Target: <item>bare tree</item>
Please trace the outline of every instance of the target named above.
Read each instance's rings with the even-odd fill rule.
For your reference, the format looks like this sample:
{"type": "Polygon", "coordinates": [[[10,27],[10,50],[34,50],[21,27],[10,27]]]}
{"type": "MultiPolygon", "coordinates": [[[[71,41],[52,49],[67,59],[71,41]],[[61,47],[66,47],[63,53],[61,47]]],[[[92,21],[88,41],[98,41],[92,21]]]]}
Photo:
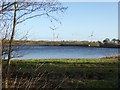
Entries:
{"type": "Polygon", "coordinates": [[[26,21],[27,20],[37,17],[39,17],[45,15],[51,20],[52,23],[52,20],[58,21],[58,19],[56,19],[53,15],[53,13],[57,13],[62,12],[68,8],[64,7],[63,7],[61,3],[54,0],[50,0],[46,2],[46,0],[44,0],[41,2],[24,2],[26,0],[23,0],[23,2],[16,2],[18,1],[16,0],[13,2],[2,2],[2,5],[0,6],[2,9],[0,10],[0,14],[2,14],[2,19],[3,25],[2,25],[4,29],[3,32],[5,33],[4,36],[2,43],[3,43],[2,48],[2,52],[4,52],[7,46],[8,48],[7,47],[8,56],[7,65],[5,87],[8,88],[8,82],[10,67],[11,55],[13,44],[13,42],[16,30],[17,25],[26,21]],[[8,45],[6,46],[5,40],[8,40],[8,45]]]}

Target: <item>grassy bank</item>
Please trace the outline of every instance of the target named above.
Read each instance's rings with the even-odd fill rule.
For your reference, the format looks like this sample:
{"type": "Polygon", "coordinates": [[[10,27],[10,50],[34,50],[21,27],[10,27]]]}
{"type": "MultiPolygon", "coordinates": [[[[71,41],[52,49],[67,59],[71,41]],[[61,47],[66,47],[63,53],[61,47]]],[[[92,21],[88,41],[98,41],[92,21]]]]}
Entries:
{"type": "MultiPolygon", "coordinates": [[[[118,65],[119,61],[118,60],[110,59],[42,59],[38,60],[12,60],[11,65],[11,69],[9,85],[10,87],[15,88],[13,87],[20,88],[51,88],[55,89],[60,88],[117,88],[118,86],[118,65]]],[[[3,61],[3,88],[4,86],[5,72],[6,61],[3,61]]]]}

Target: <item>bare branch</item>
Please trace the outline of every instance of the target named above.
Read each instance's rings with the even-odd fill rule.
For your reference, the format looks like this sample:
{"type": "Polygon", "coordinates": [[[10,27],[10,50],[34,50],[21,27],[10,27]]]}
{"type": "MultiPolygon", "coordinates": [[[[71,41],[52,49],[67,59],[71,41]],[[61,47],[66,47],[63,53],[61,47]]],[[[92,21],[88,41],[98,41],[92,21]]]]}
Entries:
{"type": "Polygon", "coordinates": [[[44,13],[40,15],[34,15],[26,18],[16,23],[18,24],[23,22],[27,20],[32,18],[36,17],[40,16],[39,17],[46,14],[44,14],[44,13]]]}

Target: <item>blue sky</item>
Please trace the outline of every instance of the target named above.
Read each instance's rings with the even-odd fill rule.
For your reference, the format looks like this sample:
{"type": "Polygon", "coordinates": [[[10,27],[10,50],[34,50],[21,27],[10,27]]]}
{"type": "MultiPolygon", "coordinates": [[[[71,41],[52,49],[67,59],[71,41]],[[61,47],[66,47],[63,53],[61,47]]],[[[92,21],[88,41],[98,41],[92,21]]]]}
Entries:
{"type": "Polygon", "coordinates": [[[106,38],[110,38],[110,39],[119,37],[118,36],[118,3],[112,2],[90,2],[64,2],[63,5],[68,7],[67,11],[63,14],[59,15],[53,15],[58,18],[63,23],[61,24],[60,24],[56,22],[51,23],[49,19],[43,16],[43,17],[36,18],[29,20],[24,23],[19,25],[17,29],[18,29],[19,32],[19,37],[23,35],[20,35],[21,34],[25,34],[27,31],[28,33],[28,39],[31,40],[53,40],[53,31],[48,27],[53,27],[54,25],[58,28],[55,31],[55,40],[76,40],[81,41],[86,40],[91,41],[91,40],[95,41],[102,40],[106,38]],[[93,37],[88,37],[92,34],[93,32],[93,37]]]}

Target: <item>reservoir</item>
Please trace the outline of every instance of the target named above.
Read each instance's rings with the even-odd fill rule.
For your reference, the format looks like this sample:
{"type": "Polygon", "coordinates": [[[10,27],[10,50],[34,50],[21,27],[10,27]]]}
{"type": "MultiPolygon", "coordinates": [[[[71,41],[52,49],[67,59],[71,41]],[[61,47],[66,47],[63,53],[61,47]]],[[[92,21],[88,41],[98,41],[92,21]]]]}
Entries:
{"type": "Polygon", "coordinates": [[[13,52],[13,55],[16,57],[12,59],[42,59],[57,58],[99,58],[108,56],[118,54],[118,48],[103,48],[93,47],[89,47],[73,46],[19,46],[18,50],[15,52],[13,52]]]}

